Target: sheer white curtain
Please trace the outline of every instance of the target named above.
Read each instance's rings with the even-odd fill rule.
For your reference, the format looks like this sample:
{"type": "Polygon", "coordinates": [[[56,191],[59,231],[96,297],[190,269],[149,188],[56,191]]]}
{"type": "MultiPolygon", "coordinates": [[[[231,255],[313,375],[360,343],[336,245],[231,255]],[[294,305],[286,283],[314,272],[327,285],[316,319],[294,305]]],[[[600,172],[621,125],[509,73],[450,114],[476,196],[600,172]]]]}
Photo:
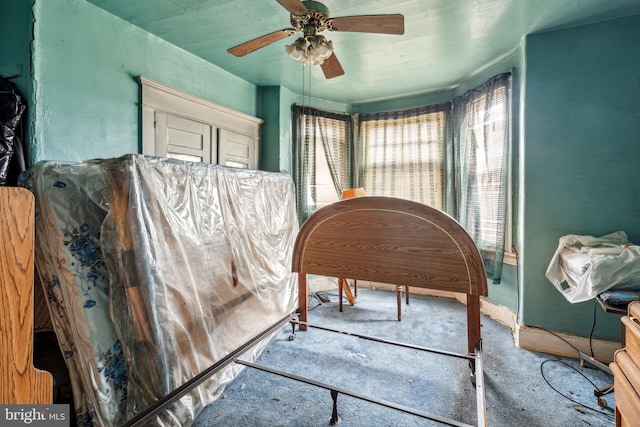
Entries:
{"type": "Polygon", "coordinates": [[[338,199],[343,189],[353,187],[353,147],[352,143],[353,137],[352,117],[348,114],[325,111],[299,105],[294,105],[294,117],[296,125],[294,150],[295,180],[297,187],[297,202],[299,218],[301,222],[318,208],[327,203],[338,199]],[[321,185],[330,180],[332,194],[327,194],[326,185],[321,185]]]}
{"type": "Polygon", "coordinates": [[[454,134],[456,211],[454,215],[473,238],[483,257],[487,274],[497,284],[500,280],[505,249],[505,235],[507,222],[508,168],[510,132],[510,100],[511,78],[510,72],[495,77],[478,87],[453,100],[453,112],[454,134]]]}
{"type": "Polygon", "coordinates": [[[369,194],[402,198],[422,203],[443,210],[446,202],[447,146],[446,141],[450,140],[450,102],[437,105],[417,108],[409,110],[390,112],[362,114],[357,117],[360,156],[359,183],[369,194]]]}

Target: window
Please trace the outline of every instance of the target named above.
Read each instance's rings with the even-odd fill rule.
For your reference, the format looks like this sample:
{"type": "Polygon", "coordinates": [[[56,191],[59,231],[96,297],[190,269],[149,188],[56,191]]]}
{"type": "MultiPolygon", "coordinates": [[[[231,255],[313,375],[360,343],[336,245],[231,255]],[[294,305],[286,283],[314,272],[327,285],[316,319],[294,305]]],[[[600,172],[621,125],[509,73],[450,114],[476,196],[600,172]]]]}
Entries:
{"type": "Polygon", "coordinates": [[[496,250],[489,236],[499,234],[499,224],[493,219],[504,214],[499,211],[505,207],[501,202],[504,183],[501,176],[504,168],[505,146],[503,142],[506,125],[506,105],[500,102],[487,108],[487,97],[483,96],[471,102],[472,117],[463,137],[463,142],[466,146],[463,151],[469,154],[462,159],[467,163],[468,173],[461,176],[464,188],[476,187],[477,208],[473,203],[461,203],[461,209],[465,214],[471,210],[476,209],[477,220],[468,225],[480,228],[478,233],[485,247],[496,250]]]}
{"type": "MultiPolygon", "coordinates": [[[[483,257],[487,274],[497,284],[500,280],[505,248],[511,249],[510,161],[511,73],[506,73],[494,77],[480,86],[449,102],[399,111],[355,115],[355,129],[359,139],[352,143],[358,147],[357,181],[350,186],[363,186],[367,194],[402,198],[419,202],[444,211],[456,218],[473,238],[483,257]]],[[[295,155],[303,174],[296,176],[297,187],[305,192],[302,220],[316,209],[337,199],[341,190],[349,180],[350,162],[350,122],[347,115],[333,116],[328,120],[319,109],[311,113],[296,112],[297,147],[304,156],[295,155]],[[332,186],[337,192],[325,198],[326,188],[332,186]],[[343,129],[342,133],[335,132],[335,129],[343,129]]]]}
{"type": "Polygon", "coordinates": [[[505,248],[511,249],[511,213],[510,209],[509,162],[511,104],[510,99],[511,77],[509,72],[494,77],[478,87],[453,100],[454,155],[456,160],[453,172],[456,178],[455,183],[456,207],[453,214],[473,238],[483,257],[487,274],[497,284],[500,280],[505,248]]]}
{"type": "Polygon", "coordinates": [[[360,176],[359,185],[365,188],[367,194],[402,198],[422,203],[443,210],[445,203],[446,162],[445,143],[450,112],[450,103],[415,109],[401,112],[368,114],[359,116],[357,120],[360,140],[359,145],[361,159],[359,171],[360,176]]]}
{"type": "Polygon", "coordinates": [[[297,187],[298,211],[301,222],[305,220],[312,212],[330,203],[337,201],[342,190],[353,186],[352,169],[353,164],[352,155],[352,121],[350,115],[317,110],[309,107],[295,106],[294,113],[296,120],[296,141],[294,152],[296,161],[295,180],[297,187]]]}
{"type": "MultiPolygon", "coordinates": [[[[316,161],[315,176],[315,180],[308,180],[307,193],[307,200],[309,204],[314,206],[314,210],[319,209],[340,199],[332,179],[328,161],[323,148],[321,144],[317,144],[315,148],[315,155],[316,161]]],[[[348,165],[343,164],[344,168],[348,165]]]]}

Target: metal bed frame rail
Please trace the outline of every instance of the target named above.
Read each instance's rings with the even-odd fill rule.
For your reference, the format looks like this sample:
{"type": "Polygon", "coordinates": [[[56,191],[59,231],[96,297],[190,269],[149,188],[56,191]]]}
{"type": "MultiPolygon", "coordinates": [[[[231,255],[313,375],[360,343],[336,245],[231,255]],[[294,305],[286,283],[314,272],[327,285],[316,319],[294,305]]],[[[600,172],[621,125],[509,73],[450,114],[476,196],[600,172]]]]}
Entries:
{"type": "Polygon", "coordinates": [[[337,405],[337,397],[341,394],[386,407],[451,426],[462,427],[473,427],[468,424],[386,400],[370,396],[333,385],[297,375],[238,358],[251,349],[256,343],[288,323],[292,324],[292,332],[289,337],[290,342],[295,339],[295,325],[303,326],[346,335],[376,342],[468,360],[471,368],[471,380],[475,383],[478,414],[478,426],[485,426],[484,412],[485,404],[484,380],[481,348],[477,348],[475,355],[471,355],[424,347],[402,342],[388,340],[378,337],[360,334],[326,327],[296,320],[298,313],[293,312],[248,341],[231,353],[164,397],[158,400],[125,423],[123,427],[142,426],[155,416],[159,414],[171,404],[231,363],[234,363],[325,389],[330,391],[333,402],[332,414],[329,420],[330,425],[338,424],[341,420],[338,414],[337,405]]]}
{"type": "MultiPolygon", "coordinates": [[[[234,359],[235,363],[318,387],[331,391],[333,403],[332,414],[329,421],[330,426],[337,424],[341,421],[337,409],[337,396],[342,394],[417,416],[451,426],[464,427],[472,427],[471,425],[405,406],[386,400],[374,397],[304,377],[239,359],[234,359]]],[[[308,327],[341,334],[385,344],[457,358],[468,360],[472,371],[471,380],[475,384],[476,391],[478,426],[485,426],[484,410],[485,406],[484,378],[482,368],[482,360],[481,347],[477,348],[475,354],[471,355],[424,347],[402,342],[388,340],[378,337],[366,335],[330,328],[323,326],[292,320],[293,330],[289,338],[292,341],[295,337],[295,325],[302,325],[308,327]]]]}
{"type": "Polygon", "coordinates": [[[305,221],[299,231],[293,251],[292,271],[298,273],[298,310],[287,316],[148,408],[126,423],[126,427],[140,425],[159,413],[170,404],[230,363],[237,363],[330,390],[334,405],[330,423],[340,422],[337,412],[337,395],[343,394],[392,408],[448,425],[468,426],[459,422],[376,398],[246,361],[238,358],[260,340],[290,321],[294,330],[289,339],[295,338],[295,325],[301,332],[313,327],[360,338],[468,360],[472,371],[471,378],[476,388],[478,426],[486,426],[486,414],[480,318],[480,296],[487,295],[487,284],[483,261],[472,239],[459,223],[445,213],[421,204],[401,199],[373,196],[344,200],[318,210],[305,221]],[[308,298],[307,273],[333,277],[348,277],[361,280],[418,287],[467,294],[467,354],[461,354],[390,341],[380,338],[336,330],[307,323],[308,317],[308,298]]]}

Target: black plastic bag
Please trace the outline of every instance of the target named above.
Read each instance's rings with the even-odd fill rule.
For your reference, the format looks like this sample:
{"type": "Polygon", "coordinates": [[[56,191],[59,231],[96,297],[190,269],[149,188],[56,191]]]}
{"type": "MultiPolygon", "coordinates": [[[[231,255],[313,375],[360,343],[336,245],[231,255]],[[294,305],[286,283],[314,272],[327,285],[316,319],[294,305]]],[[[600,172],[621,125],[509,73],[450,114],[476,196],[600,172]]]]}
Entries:
{"type": "Polygon", "coordinates": [[[21,119],[26,109],[26,105],[21,97],[18,93],[15,86],[12,82],[5,78],[0,77],[0,186],[12,185],[16,185],[17,178],[20,173],[25,170],[24,152],[21,139],[21,119]]]}

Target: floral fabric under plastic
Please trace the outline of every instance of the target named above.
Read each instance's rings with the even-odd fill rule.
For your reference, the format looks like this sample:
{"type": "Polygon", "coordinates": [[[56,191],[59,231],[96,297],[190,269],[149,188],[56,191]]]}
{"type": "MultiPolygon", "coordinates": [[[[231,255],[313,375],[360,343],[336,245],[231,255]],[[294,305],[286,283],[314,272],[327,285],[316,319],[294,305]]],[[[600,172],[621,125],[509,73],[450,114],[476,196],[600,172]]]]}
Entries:
{"type": "MultiPolygon", "coordinates": [[[[289,175],[134,155],[114,159],[103,159],[79,163],[39,162],[23,175],[23,185],[33,191],[36,201],[36,267],[47,297],[52,321],[71,376],[78,425],[120,425],[295,309],[298,285],[291,271],[291,256],[298,229],[293,184],[289,175]]],[[[231,364],[157,416],[153,425],[189,425],[206,405],[212,403],[242,368],[231,364]]],[[[270,343],[267,337],[251,351],[253,360],[270,343]]]]}

